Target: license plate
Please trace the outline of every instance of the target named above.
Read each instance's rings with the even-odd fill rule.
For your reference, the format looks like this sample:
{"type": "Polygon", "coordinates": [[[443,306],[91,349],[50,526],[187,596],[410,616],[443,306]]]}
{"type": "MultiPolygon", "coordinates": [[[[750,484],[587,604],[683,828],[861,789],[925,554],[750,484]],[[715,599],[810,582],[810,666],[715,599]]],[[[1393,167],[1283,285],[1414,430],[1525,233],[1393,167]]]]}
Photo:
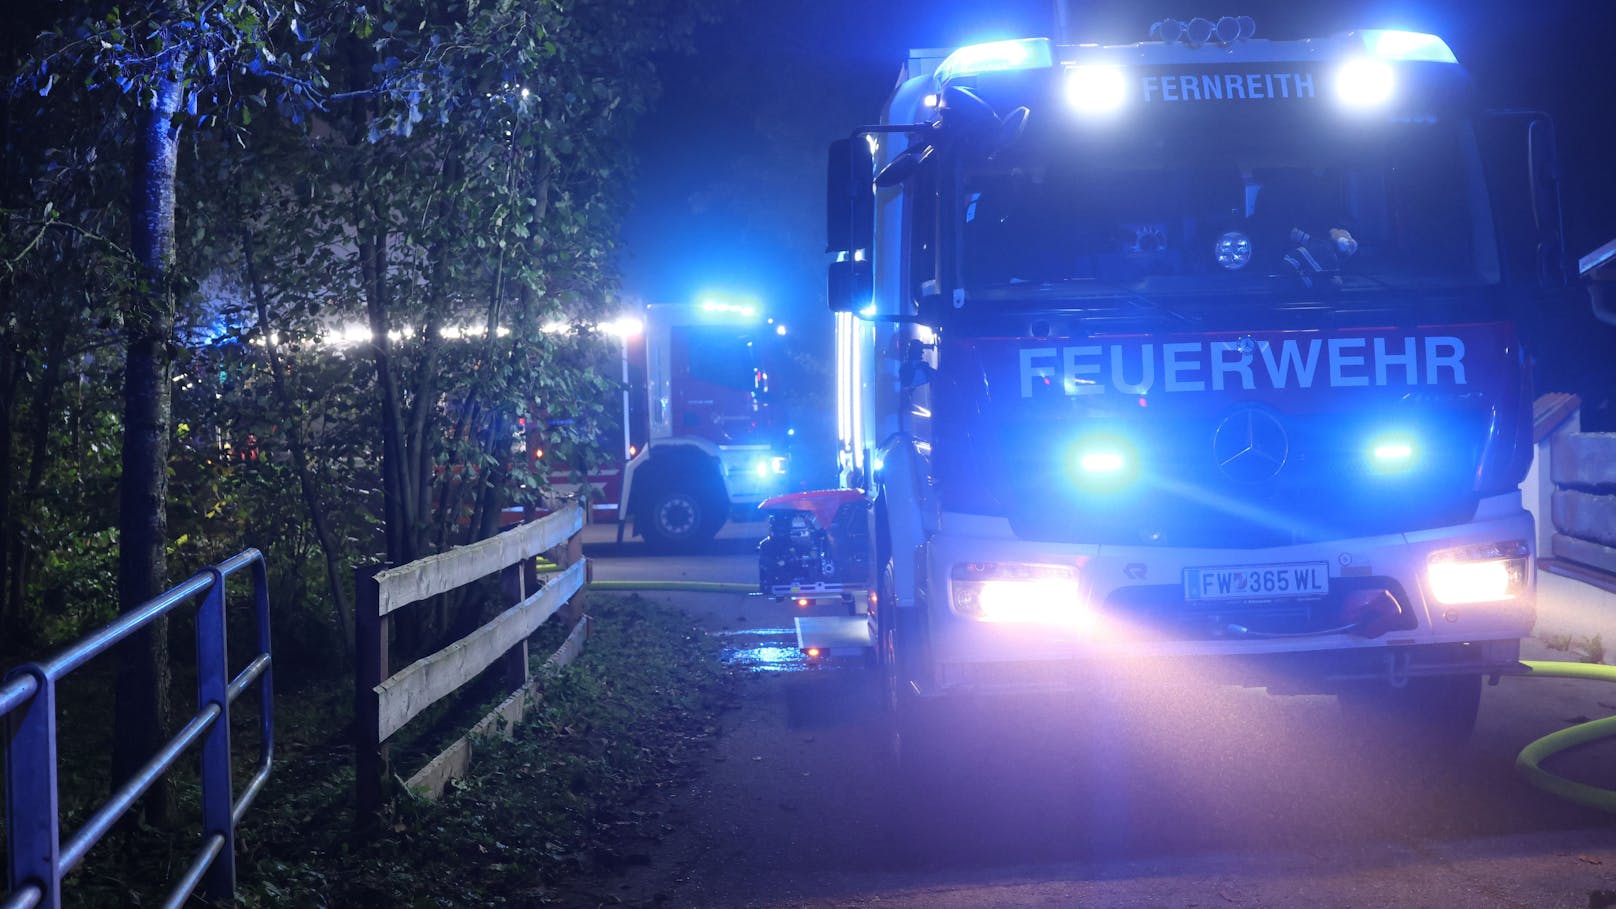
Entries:
{"type": "Polygon", "coordinates": [[[1190,600],[1252,599],[1326,595],[1329,589],[1328,562],[1310,562],[1219,567],[1185,568],[1184,573],[1185,597],[1190,600]]]}

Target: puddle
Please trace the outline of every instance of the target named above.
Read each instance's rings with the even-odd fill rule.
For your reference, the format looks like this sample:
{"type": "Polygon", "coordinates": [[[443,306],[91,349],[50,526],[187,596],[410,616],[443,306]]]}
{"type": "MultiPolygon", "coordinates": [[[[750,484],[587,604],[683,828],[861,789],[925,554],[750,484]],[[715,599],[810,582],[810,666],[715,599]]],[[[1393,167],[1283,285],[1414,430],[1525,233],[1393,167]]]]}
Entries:
{"type": "Polygon", "coordinates": [[[797,648],[795,629],[783,628],[751,628],[713,632],[714,637],[729,639],[733,646],[726,646],[720,656],[726,664],[754,672],[783,672],[802,671],[810,668],[808,657],[797,648]]]}
{"type": "Polygon", "coordinates": [[[725,663],[753,672],[784,672],[803,671],[810,668],[810,662],[807,656],[798,649],[794,642],[788,645],[773,645],[742,649],[726,649],[721,657],[725,663]]]}

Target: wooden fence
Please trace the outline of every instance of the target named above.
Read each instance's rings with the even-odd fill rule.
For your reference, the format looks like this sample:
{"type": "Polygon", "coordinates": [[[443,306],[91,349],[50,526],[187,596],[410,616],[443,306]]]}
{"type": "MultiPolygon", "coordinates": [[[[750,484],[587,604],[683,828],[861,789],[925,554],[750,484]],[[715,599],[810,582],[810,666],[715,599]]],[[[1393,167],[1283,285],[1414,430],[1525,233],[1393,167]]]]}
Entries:
{"type": "Polygon", "coordinates": [[[403,784],[408,791],[434,798],[469,765],[472,738],[519,722],[535,681],[529,678],[527,638],[557,612],[573,629],[562,646],[550,659],[551,664],[566,664],[580,652],[590,624],[583,612],[582,592],[590,572],[581,550],[583,507],[575,502],[554,513],[482,541],[394,568],[356,568],[356,680],[355,729],[356,793],[361,823],[374,814],[393,778],[387,743],[412,718],[472,680],[497,661],[504,660],[514,693],[403,784]],[[457,589],[499,572],[517,602],[463,638],[394,672],[388,660],[391,618],[400,609],[457,589]],[[545,554],[559,569],[541,575],[533,570],[534,557],[545,554]]]}
{"type": "Polygon", "coordinates": [[[1537,405],[1538,476],[1540,503],[1539,554],[1545,569],[1583,580],[1608,589],[1616,589],[1616,433],[1582,433],[1576,398],[1568,395],[1545,395],[1537,405]],[[1550,521],[1544,521],[1545,510],[1540,507],[1546,499],[1550,521]]]}

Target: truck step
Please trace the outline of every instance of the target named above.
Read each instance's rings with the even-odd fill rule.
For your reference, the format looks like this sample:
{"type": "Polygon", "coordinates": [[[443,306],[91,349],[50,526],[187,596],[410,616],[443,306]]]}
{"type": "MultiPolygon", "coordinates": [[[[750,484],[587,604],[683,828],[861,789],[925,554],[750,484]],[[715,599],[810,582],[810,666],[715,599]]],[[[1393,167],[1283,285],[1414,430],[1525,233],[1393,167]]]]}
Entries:
{"type": "Polygon", "coordinates": [[[800,616],[795,619],[798,647],[812,656],[825,657],[850,656],[862,656],[871,646],[867,616],[861,614],[853,616],[800,616]]]}

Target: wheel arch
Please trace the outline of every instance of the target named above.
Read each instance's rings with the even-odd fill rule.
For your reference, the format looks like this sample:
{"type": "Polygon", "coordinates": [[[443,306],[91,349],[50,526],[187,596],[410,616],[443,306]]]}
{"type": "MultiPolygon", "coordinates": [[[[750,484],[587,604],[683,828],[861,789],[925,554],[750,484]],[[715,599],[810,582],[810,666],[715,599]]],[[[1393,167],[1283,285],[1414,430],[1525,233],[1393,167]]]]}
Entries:
{"type": "Polygon", "coordinates": [[[697,487],[721,500],[721,506],[727,509],[729,494],[721,460],[716,447],[701,440],[681,440],[676,442],[653,443],[626,466],[624,482],[624,515],[638,518],[655,491],[675,477],[687,477],[697,487]]]}

